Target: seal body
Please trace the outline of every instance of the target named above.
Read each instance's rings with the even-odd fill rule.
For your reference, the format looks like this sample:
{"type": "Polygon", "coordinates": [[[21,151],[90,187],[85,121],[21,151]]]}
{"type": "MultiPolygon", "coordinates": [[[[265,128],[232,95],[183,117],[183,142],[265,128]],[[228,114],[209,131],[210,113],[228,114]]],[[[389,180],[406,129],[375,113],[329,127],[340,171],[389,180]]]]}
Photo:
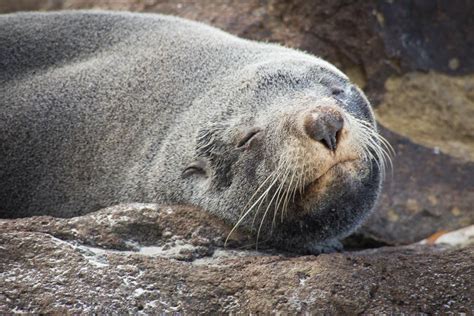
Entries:
{"type": "Polygon", "coordinates": [[[222,218],[230,224],[288,248],[303,246],[307,249],[346,235],[359,225],[373,207],[380,187],[383,160],[369,103],[361,92],[334,66],[314,56],[276,45],[244,40],[203,24],[163,15],[77,11],[72,12],[8,14],[0,17],[0,211],[2,217],[18,217],[44,214],[65,217],[80,215],[120,202],[181,203],[195,205],[222,218]]]}

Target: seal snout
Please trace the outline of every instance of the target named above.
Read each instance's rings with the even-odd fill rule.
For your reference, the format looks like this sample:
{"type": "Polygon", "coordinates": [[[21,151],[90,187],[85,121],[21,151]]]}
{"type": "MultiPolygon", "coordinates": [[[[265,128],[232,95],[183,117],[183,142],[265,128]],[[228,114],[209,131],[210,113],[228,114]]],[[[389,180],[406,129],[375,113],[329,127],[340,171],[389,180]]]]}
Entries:
{"type": "Polygon", "coordinates": [[[304,129],[307,135],[312,139],[321,143],[326,146],[329,150],[334,151],[336,150],[340,137],[341,132],[344,125],[344,119],[341,112],[333,107],[327,106],[321,106],[307,113],[304,118],[304,129]]]}

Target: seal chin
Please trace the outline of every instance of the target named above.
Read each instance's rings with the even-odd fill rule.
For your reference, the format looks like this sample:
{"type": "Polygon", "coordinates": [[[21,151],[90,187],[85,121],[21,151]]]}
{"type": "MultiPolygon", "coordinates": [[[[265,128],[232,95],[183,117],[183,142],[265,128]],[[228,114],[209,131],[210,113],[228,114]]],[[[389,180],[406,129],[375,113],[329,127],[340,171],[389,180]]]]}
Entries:
{"type": "Polygon", "coordinates": [[[275,244],[279,247],[304,253],[315,253],[315,250],[308,249],[309,245],[322,244],[328,241],[345,237],[360,225],[363,220],[369,215],[377,198],[380,181],[380,175],[367,167],[361,159],[353,160],[354,159],[336,163],[328,169],[320,176],[312,181],[306,186],[304,191],[295,202],[292,212],[288,212],[288,216],[272,237],[275,244]]]}

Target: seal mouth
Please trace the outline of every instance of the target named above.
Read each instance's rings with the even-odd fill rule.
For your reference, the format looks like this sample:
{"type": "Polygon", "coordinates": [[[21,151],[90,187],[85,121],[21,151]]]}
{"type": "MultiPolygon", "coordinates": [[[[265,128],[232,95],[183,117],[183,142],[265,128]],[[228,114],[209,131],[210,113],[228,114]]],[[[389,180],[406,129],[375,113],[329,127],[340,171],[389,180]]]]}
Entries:
{"type": "Polygon", "coordinates": [[[349,158],[339,161],[338,161],[333,164],[324,172],[315,179],[309,182],[304,188],[303,193],[303,197],[307,195],[307,194],[319,189],[322,183],[332,172],[335,168],[350,164],[351,163],[357,160],[356,158],[349,158]]]}

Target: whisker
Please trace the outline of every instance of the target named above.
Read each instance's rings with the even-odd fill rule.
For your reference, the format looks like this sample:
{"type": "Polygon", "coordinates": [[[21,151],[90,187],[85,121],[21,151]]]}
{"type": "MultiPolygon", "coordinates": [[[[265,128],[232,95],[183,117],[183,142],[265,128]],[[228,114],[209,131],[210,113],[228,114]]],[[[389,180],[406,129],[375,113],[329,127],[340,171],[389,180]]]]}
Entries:
{"type": "MultiPolygon", "coordinates": [[[[274,184],[278,179],[278,177],[275,177],[275,179],[273,181],[265,191],[245,213],[244,215],[240,217],[240,218],[231,230],[228,235],[224,243],[224,245],[225,247],[229,238],[232,234],[238,227],[240,224],[244,219],[253,209],[257,203],[259,203],[261,199],[265,197],[267,192],[270,191],[274,184]]],[[[270,174],[273,175],[274,173],[270,174]]]]}
{"type": "Polygon", "coordinates": [[[253,195],[252,195],[247,203],[242,209],[241,214],[245,212],[245,208],[246,209],[248,205],[250,205],[252,200],[258,193],[262,188],[267,181],[276,173],[274,172],[272,172],[262,183],[256,190],[253,195]]]}
{"type": "MultiPolygon", "coordinates": [[[[275,179],[278,179],[279,177],[280,170],[283,168],[281,167],[285,164],[279,164],[275,171],[273,172],[275,176],[275,179]]],[[[251,226],[253,227],[260,208],[263,201],[263,198],[259,205],[254,215],[251,226]]],[[[267,196],[270,192],[270,190],[267,190],[266,193],[267,196]]],[[[275,183],[272,183],[272,188],[274,184],[275,186],[275,183]]]]}
{"type": "Polygon", "coordinates": [[[348,119],[354,128],[354,133],[360,141],[364,158],[369,161],[371,170],[372,168],[372,161],[375,161],[377,167],[380,171],[382,178],[385,178],[386,168],[388,164],[393,176],[393,163],[391,157],[395,152],[393,148],[386,139],[377,132],[371,123],[365,121],[348,115],[348,119]]]}
{"type": "Polygon", "coordinates": [[[286,191],[285,198],[285,200],[283,204],[282,212],[281,216],[282,214],[281,222],[283,222],[284,216],[285,215],[287,214],[289,201],[291,199],[290,197],[290,193],[292,189],[293,180],[295,175],[295,171],[294,173],[293,171],[289,186],[288,187],[286,191]]]}
{"type": "Polygon", "coordinates": [[[276,224],[276,221],[275,221],[278,210],[281,197],[280,196],[283,191],[282,190],[290,172],[289,167],[286,168],[284,176],[282,179],[279,188],[278,186],[277,194],[278,192],[277,198],[275,202],[274,214],[272,222],[272,226],[273,228],[276,224]]]}
{"type": "MultiPolygon", "coordinates": [[[[287,165],[285,170],[284,173],[284,178],[281,182],[280,180],[280,184],[272,198],[272,199],[269,204],[268,204],[266,209],[260,222],[260,223],[257,234],[256,241],[256,249],[258,249],[258,243],[262,226],[263,226],[266,216],[267,215],[270,208],[271,208],[272,202],[275,196],[276,196],[276,192],[279,192],[284,185],[284,184],[286,181],[287,175],[290,171],[291,170],[289,166],[287,165]]],[[[273,228],[273,222],[272,224],[272,230],[273,228]]]]}
{"type": "MultiPolygon", "coordinates": [[[[283,205],[282,203],[284,199],[285,194],[285,190],[281,190],[278,197],[275,212],[274,216],[276,219],[276,216],[280,208],[280,204],[282,206],[281,213],[283,213],[283,205]]],[[[287,173],[285,176],[285,178],[282,184],[285,184],[287,180],[290,173],[289,169],[287,173]]]]}
{"type": "Polygon", "coordinates": [[[265,197],[261,199],[255,211],[255,212],[252,222],[251,227],[253,231],[253,229],[256,218],[263,203],[266,199],[270,191],[266,191],[265,196],[265,197]]]}

